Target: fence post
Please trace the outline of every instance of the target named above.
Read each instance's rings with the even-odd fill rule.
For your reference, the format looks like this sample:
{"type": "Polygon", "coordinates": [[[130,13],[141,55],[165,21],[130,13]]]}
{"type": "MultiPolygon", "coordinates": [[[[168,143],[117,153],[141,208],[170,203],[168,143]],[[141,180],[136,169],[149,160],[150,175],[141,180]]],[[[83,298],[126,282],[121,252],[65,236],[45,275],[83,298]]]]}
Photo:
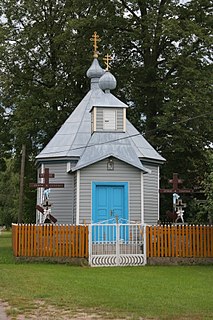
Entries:
{"type": "Polygon", "coordinates": [[[147,253],[146,242],[146,238],[147,226],[145,225],[143,225],[144,232],[143,233],[144,237],[143,241],[144,239],[144,248],[143,252],[144,256],[144,265],[148,264],[147,263],[147,253]]]}
{"type": "Polygon", "coordinates": [[[146,230],[146,249],[145,247],[146,251],[146,256],[151,257],[150,250],[150,239],[149,241],[150,237],[150,226],[147,225],[145,226],[146,230]]]}
{"type": "Polygon", "coordinates": [[[120,233],[118,221],[116,221],[116,265],[119,266],[120,262],[119,263],[120,248],[119,239],[120,241],[120,233]]]}
{"type": "Polygon", "coordinates": [[[13,254],[16,256],[18,256],[18,228],[17,224],[12,224],[12,236],[13,250],[13,254]]]}
{"type": "Polygon", "coordinates": [[[89,264],[91,267],[92,263],[92,224],[90,224],[88,225],[89,237],[89,249],[88,247],[89,251],[89,264]]]}

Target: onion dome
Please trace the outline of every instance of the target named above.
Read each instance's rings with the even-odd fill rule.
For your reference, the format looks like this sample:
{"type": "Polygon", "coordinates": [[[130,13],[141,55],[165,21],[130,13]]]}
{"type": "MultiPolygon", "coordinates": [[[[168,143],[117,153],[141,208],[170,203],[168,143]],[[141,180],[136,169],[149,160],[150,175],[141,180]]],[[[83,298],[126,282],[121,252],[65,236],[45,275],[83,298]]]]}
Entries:
{"type": "Polygon", "coordinates": [[[101,68],[97,59],[98,58],[95,58],[92,63],[92,64],[88,70],[87,71],[87,77],[91,79],[94,78],[99,78],[104,74],[104,70],[101,68]]]}
{"type": "Polygon", "coordinates": [[[100,77],[104,74],[104,70],[101,68],[97,59],[98,58],[94,58],[94,59],[91,66],[90,67],[87,71],[87,77],[91,79],[91,89],[99,88],[98,84],[99,80],[100,77]]]}
{"type": "Polygon", "coordinates": [[[107,70],[105,72],[99,80],[99,87],[103,90],[107,92],[116,88],[117,82],[114,76],[107,70]]]}

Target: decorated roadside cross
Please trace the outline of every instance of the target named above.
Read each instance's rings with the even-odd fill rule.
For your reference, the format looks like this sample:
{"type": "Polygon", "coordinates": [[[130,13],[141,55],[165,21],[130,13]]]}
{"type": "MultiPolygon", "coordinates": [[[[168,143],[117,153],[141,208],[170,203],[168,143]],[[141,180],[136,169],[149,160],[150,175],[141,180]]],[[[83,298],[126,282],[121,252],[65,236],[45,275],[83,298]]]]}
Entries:
{"type": "Polygon", "coordinates": [[[44,222],[48,223],[51,222],[56,223],[57,221],[57,219],[51,215],[51,205],[49,202],[50,188],[64,188],[64,184],[62,183],[50,183],[49,180],[50,178],[54,178],[55,176],[55,174],[51,173],[49,173],[49,168],[45,168],[44,173],[40,173],[39,176],[39,177],[44,179],[45,180],[41,183],[31,183],[29,184],[31,188],[44,188],[43,195],[44,204],[42,206],[38,205],[36,205],[36,209],[41,213],[44,215],[44,222]]]}
{"type": "Polygon", "coordinates": [[[30,183],[30,187],[33,188],[44,188],[45,190],[51,188],[64,188],[64,184],[62,183],[51,183],[49,182],[49,178],[54,178],[55,176],[55,174],[50,174],[49,172],[49,168],[45,168],[44,173],[40,173],[39,176],[40,178],[44,178],[44,182],[42,183],[30,183]]]}
{"type": "Polygon", "coordinates": [[[179,188],[179,184],[183,184],[183,180],[179,179],[177,173],[173,173],[173,178],[168,180],[171,185],[172,183],[172,188],[168,189],[160,189],[159,192],[162,193],[172,193],[173,195],[173,212],[167,211],[167,216],[170,218],[174,219],[176,223],[180,218],[184,224],[183,214],[184,212],[183,208],[187,207],[186,206],[186,204],[183,204],[181,199],[178,199],[181,197],[177,194],[192,193],[195,191],[192,189],[185,189],[179,188]]]}

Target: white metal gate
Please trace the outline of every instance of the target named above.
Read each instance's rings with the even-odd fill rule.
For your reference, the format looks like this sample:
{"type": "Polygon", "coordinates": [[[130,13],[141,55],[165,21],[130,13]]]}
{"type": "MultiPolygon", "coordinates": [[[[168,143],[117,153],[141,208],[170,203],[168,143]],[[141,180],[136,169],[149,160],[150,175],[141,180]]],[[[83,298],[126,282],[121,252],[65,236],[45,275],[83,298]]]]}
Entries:
{"type": "Polygon", "coordinates": [[[145,226],[140,224],[126,223],[117,223],[111,224],[103,222],[102,223],[92,224],[89,225],[89,264],[92,266],[141,266],[146,264],[146,236],[145,234],[146,230],[145,226]]]}

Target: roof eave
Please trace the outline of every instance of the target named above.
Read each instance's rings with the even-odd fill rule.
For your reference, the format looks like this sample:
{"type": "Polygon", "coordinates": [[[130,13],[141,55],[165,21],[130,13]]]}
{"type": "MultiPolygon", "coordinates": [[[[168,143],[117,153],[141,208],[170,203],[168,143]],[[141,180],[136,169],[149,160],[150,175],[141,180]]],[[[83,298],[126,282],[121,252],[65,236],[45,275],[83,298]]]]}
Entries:
{"type": "Polygon", "coordinates": [[[166,159],[162,157],[162,159],[151,158],[145,157],[139,157],[139,159],[143,162],[147,162],[155,164],[163,165],[166,161],[166,159]]]}
{"type": "Polygon", "coordinates": [[[79,160],[79,156],[77,157],[78,156],[73,157],[75,156],[60,156],[56,157],[46,157],[36,158],[35,164],[44,163],[63,161],[66,162],[73,161],[77,161],[79,160]]]}
{"type": "Polygon", "coordinates": [[[151,170],[143,166],[142,163],[139,165],[132,163],[126,159],[123,158],[119,156],[112,153],[105,155],[101,157],[97,158],[92,161],[90,161],[81,165],[76,165],[76,166],[72,168],[72,172],[74,172],[78,170],[82,169],[98,162],[102,160],[106,159],[110,157],[113,157],[130,165],[137,168],[145,173],[151,173],[151,170]]]}

